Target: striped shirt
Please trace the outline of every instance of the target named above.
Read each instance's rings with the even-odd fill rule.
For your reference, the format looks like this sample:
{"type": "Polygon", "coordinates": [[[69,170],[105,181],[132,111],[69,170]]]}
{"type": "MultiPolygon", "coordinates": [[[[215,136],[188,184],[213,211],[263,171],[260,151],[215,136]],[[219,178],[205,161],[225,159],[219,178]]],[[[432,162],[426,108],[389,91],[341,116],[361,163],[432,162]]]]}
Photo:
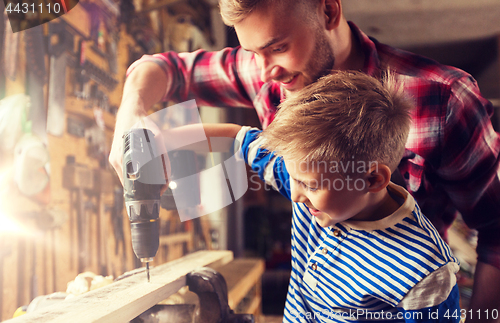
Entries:
{"type": "MultiPolygon", "coordinates": [[[[365,34],[350,22],[351,33],[359,40],[365,59],[362,71],[374,77],[382,69],[392,69],[399,80],[405,81],[405,92],[415,99],[415,109],[405,154],[399,166],[405,187],[417,201],[425,214],[444,237],[459,210],[468,227],[478,230],[478,250],[479,260],[493,265],[500,269],[500,149],[500,137],[493,129],[490,118],[493,112],[492,104],[483,98],[476,83],[472,76],[458,69],[440,64],[432,60],[382,44],[365,34]]],[[[145,56],[130,66],[128,74],[141,62],[152,61],[160,65],[171,81],[171,87],[165,88],[164,99],[179,102],[196,99],[198,105],[225,107],[246,107],[255,109],[264,128],[272,121],[278,105],[285,97],[278,82],[263,83],[260,79],[260,72],[252,53],[237,47],[214,52],[199,50],[192,53],[179,53],[171,52],[145,56]]]]}
{"type": "MultiPolygon", "coordinates": [[[[377,221],[345,221],[330,227],[321,227],[303,203],[293,203],[292,232],[292,270],[284,314],[284,322],[336,322],[377,321],[384,320],[405,322],[424,321],[434,317],[443,322],[458,322],[460,312],[458,291],[455,275],[459,268],[457,260],[428,219],[424,216],[411,196],[403,188],[391,183],[388,189],[391,195],[402,201],[402,205],[394,214],[377,221]]],[[[260,130],[243,127],[236,137],[244,159],[260,177],[290,200],[289,176],[282,159],[260,148],[261,139],[257,138],[260,130]]]]}

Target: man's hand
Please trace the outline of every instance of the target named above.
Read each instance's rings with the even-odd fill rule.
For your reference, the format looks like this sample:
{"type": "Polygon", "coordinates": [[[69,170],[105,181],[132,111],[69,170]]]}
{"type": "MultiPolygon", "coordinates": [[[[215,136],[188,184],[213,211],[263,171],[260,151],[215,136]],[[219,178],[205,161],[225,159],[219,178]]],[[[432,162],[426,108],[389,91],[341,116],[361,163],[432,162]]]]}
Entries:
{"type": "Polygon", "coordinates": [[[123,186],[123,168],[122,168],[124,148],[123,146],[124,136],[129,130],[137,128],[142,128],[151,130],[155,136],[154,138],[154,142],[156,146],[156,153],[159,155],[164,155],[165,174],[168,174],[167,170],[170,171],[168,157],[162,134],[158,126],[147,117],[138,117],[136,116],[128,120],[137,120],[136,123],[131,126],[123,127],[116,127],[109,157],[109,161],[115,170],[123,186]]]}
{"type": "MultiPolygon", "coordinates": [[[[125,83],[121,104],[117,115],[114,135],[109,157],[109,162],[115,170],[123,186],[122,162],[123,156],[123,135],[129,130],[134,127],[140,127],[150,129],[155,134],[155,138],[160,135],[160,131],[157,126],[146,118],[149,110],[153,105],[161,100],[170,84],[164,72],[158,64],[151,62],[145,62],[138,65],[129,75],[125,83]]],[[[164,150],[163,142],[161,142],[162,148],[164,150]]]]}

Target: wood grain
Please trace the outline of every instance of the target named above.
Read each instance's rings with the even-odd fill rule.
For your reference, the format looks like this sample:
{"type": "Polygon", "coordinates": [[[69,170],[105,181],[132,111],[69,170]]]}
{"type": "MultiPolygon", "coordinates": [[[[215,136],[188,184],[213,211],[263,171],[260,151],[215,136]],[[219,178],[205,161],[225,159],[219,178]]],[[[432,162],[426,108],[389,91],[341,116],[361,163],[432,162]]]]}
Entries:
{"type": "Polygon", "coordinates": [[[49,322],[58,323],[81,323],[94,322],[105,323],[128,322],[154,305],[170,296],[186,284],[185,275],[196,268],[207,266],[220,266],[229,262],[233,259],[232,251],[200,251],[188,255],[172,262],[151,269],[151,282],[147,283],[144,271],[123,279],[106,286],[40,310],[35,312],[26,314],[17,318],[5,321],[11,323],[49,322]]]}
{"type": "Polygon", "coordinates": [[[263,259],[257,258],[239,258],[224,266],[209,266],[221,273],[226,281],[228,288],[228,305],[234,310],[242,300],[255,285],[259,284],[262,275],[265,269],[265,264],[263,259]]]}

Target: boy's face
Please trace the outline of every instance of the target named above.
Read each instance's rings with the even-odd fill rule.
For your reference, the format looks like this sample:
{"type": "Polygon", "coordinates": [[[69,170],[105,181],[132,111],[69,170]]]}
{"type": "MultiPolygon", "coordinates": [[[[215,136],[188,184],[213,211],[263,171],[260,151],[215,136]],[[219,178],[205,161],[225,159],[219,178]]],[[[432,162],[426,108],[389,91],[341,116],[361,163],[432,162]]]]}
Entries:
{"type": "Polygon", "coordinates": [[[261,78],[262,82],[274,81],[279,82],[286,92],[294,92],[314,82],[320,77],[329,73],[334,65],[334,54],[324,30],[319,23],[317,14],[310,9],[308,13],[304,13],[305,9],[290,5],[285,1],[284,7],[277,4],[272,4],[267,8],[259,8],[234,26],[242,47],[252,52],[261,71],[261,78]]]}
{"type": "Polygon", "coordinates": [[[343,176],[339,173],[330,169],[326,169],[325,164],[303,163],[296,163],[290,160],[284,159],[287,170],[290,176],[290,185],[292,201],[305,204],[320,226],[327,227],[349,219],[354,220],[362,220],[366,219],[371,210],[368,201],[368,192],[367,188],[368,184],[364,175],[355,176],[343,174],[343,176]]]}

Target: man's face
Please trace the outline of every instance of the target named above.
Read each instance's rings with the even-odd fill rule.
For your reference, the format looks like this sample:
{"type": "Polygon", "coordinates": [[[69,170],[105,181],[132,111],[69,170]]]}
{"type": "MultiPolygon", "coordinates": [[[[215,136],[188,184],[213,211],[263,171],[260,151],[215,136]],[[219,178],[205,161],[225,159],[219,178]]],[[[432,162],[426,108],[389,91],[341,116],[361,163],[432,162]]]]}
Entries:
{"type": "Polygon", "coordinates": [[[364,176],[341,175],[339,172],[332,170],[331,163],[321,162],[314,163],[298,162],[284,158],[286,168],[290,176],[290,180],[291,200],[297,203],[303,203],[308,207],[310,212],[315,218],[317,223],[323,227],[328,227],[347,220],[362,220],[367,219],[370,215],[370,205],[368,199],[368,185],[364,176]]]}
{"type": "Polygon", "coordinates": [[[327,37],[319,21],[319,16],[312,8],[304,6],[299,8],[295,6],[274,4],[266,8],[259,8],[234,26],[241,45],[245,49],[253,52],[258,65],[261,70],[261,78],[263,82],[274,81],[280,82],[285,91],[294,92],[314,82],[320,77],[329,73],[334,65],[334,54],[327,37]]]}

